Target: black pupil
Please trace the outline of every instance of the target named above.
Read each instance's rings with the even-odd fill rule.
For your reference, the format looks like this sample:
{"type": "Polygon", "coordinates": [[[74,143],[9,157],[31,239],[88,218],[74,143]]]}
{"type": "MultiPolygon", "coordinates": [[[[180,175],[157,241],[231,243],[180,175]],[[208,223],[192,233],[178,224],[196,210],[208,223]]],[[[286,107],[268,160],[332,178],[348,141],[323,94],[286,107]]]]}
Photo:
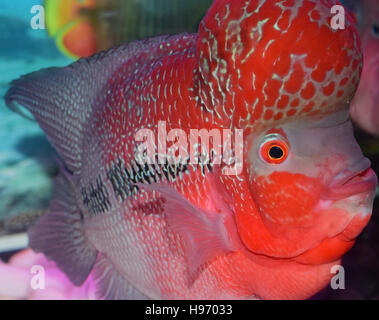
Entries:
{"type": "Polygon", "coordinates": [[[274,146],[270,148],[269,153],[270,157],[274,159],[278,159],[282,158],[284,154],[283,150],[279,147],[278,146],[274,146]]]}

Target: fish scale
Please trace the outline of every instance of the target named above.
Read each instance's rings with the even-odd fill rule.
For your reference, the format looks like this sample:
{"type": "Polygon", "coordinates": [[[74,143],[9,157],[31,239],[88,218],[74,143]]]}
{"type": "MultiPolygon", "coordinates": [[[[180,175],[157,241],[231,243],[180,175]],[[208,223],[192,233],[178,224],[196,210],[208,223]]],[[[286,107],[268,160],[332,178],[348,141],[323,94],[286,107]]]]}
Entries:
{"type": "Polygon", "coordinates": [[[145,297],[167,299],[250,299],[307,298],[325,286],[331,278],[330,269],[353,244],[355,238],[368,223],[376,180],[354,139],[347,113],[348,104],[357,86],[362,65],[362,56],[356,31],[349,19],[344,31],[334,31],[329,24],[331,7],[337,1],[289,0],[285,1],[255,0],[246,1],[216,0],[201,23],[199,33],[157,38],[124,46],[76,63],[69,67],[38,72],[15,81],[6,96],[6,103],[14,109],[18,103],[31,111],[62,158],[61,170],[56,182],[51,210],[29,232],[31,246],[56,262],[74,284],[80,285],[93,269],[98,280],[101,298],[118,299],[145,297]],[[159,135],[159,121],[165,121],[165,130],[180,129],[189,137],[192,129],[232,130],[236,138],[232,143],[236,160],[241,159],[242,170],[229,175],[227,163],[143,164],[136,163],[137,132],[146,128],[159,135]],[[263,150],[271,143],[282,151],[283,157],[275,160],[263,150]],[[52,83],[69,82],[78,79],[62,93],[52,83]],[[242,130],[241,141],[237,140],[237,128],[242,130]]]}
{"type": "MultiPolygon", "coordinates": [[[[102,137],[102,140],[107,142],[106,146],[103,146],[97,151],[89,153],[90,158],[83,157],[85,163],[99,163],[97,156],[102,155],[102,162],[105,161],[104,168],[108,168],[114,166],[118,158],[122,157],[123,168],[125,173],[130,172],[129,179],[119,178],[121,181],[126,180],[131,181],[130,177],[136,176],[138,171],[143,174],[144,170],[135,170],[131,162],[136,163],[128,150],[133,150],[134,146],[134,141],[129,138],[134,136],[136,130],[143,128],[151,123],[151,119],[147,118],[142,114],[138,117],[138,109],[142,99],[138,99],[140,91],[147,92],[152,95],[154,94],[147,84],[146,88],[144,83],[148,84],[158,92],[155,97],[150,99],[155,105],[150,107],[150,111],[146,111],[147,114],[154,114],[155,110],[160,111],[162,117],[167,114],[167,110],[160,110],[159,105],[160,96],[167,100],[162,91],[149,79],[159,79],[169,75],[173,69],[162,67],[159,70],[164,73],[161,76],[159,73],[151,75],[140,67],[139,74],[146,74],[146,80],[141,79],[139,83],[134,84],[134,88],[124,87],[119,88],[120,83],[113,79],[109,81],[109,90],[105,89],[105,92],[111,92],[111,95],[106,98],[106,105],[105,109],[100,109],[99,121],[104,121],[105,123],[97,123],[94,127],[94,132],[89,132],[88,137],[102,137]],[[121,136],[126,136],[126,140],[120,140],[116,144],[112,137],[121,136]],[[137,97],[135,104],[128,105],[130,97],[137,97]],[[127,118],[118,122],[113,121],[120,116],[127,118]],[[133,111],[128,114],[122,112],[123,108],[133,111]],[[124,122],[129,125],[123,127],[119,126],[124,122]],[[96,155],[96,160],[90,157],[96,155]],[[107,150],[107,154],[104,154],[103,150],[107,150]],[[131,135],[127,134],[131,131],[131,135]],[[108,114],[111,110],[111,115],[108,114]]],[[[146,237],[146,233],[147,229],[143,231],[141,236],[141,230],[136,231],[132,228],[136,224],[143,225],[152,225],[149,215],[144,214],[143,210],[139,210],[141,215],[136,215],[130,224],[126,223],[125,227],[121,227],[124,223],[123,216],[133,211],[133,206],[144,204],[141,208],[146,208],[148,203],[154,206],[156,198],[154,196],[142,198],[137,194],[133,198],[130,211],[125,212],[119,219],[120,226],[118,230],[114,230],[113,218],[110,216],[119,214],[117,212],[122,209],[115,204],[113,206],[115,213],[105,212],[110,218],[111,227],[101,215],[94,219],[99,219],[104,220],[104,228],[112,230],[105,239],[97,239],[93,239],[94,243],[114,242],[114,233],[118,233],[117,241],[104,251],[120,252],[120,247],[124,246],[128,239],[124,239],[119,235],[128,234],[131,238],[134,233],[136,238],[134,243],[126,245],[137,248],[144,243],[146,251],[128,252],[128,256],[124,258],[132,263],[127,273],[131,275],[136,274],[148,274],[149,270],[155,270],[164,279],[151,278],[149,282],[144,284],[132,283],[138,288],[142,288],[143,292],[159,280],[163,285],[165,281],[169,282],[164,286],[175,288],[184,297],[189,297],[191,293],[185,291],[186,279],[181,279],[180,275],[183,273],[183,267],[174,273],[171,269],[163,271],[159,265],[159,261],[168,260],[168,265],[172,265],[177,266],[183,264],[184,255],[183,253],[177,257],[177,251],[169,260],[164,253],[167,242],[166,238],[167,236],[166,231],[161,238],[153,232],[153,247],[146,237]],[[161,256],[157,259],[154,255],[148,262],[136,263],[141,257],[153,254],[149,251],[152,248],[159,247],[161,256]],[[177,273],[177,283],[173,284],[172,275],[177,273]],[[146,264],[149,266],[146,270],[135,270],[146,264]]],[[[204,176],[201,170],[194,172],[190,169],[188,170],[194,173],[186,179],[188,173],[183,175],[183,179],[177,188],[184,194],[188,195],[188,199],[200,204],[208,190],[199,190],[198,186],[204,186],[204,176]],[[191,187],[196,185],[195,189],[191,187]]],[[[160,167],[161,176],[167,178],[162,181],[170,181],[173,175],[166,166],[160,167]]],[[[158,233],[165,232],[166,226],[161,217],[157,222],[156,217],[153,223],[158,230],[158,233]]],[[[91,180],[91,174],[99,171],[92,168],[88,168],[88,175],[83,171],[84,175],[91,180]]],[[[132,183],[144,182],[139,175],[132,183]]],[[[170,120],[169,125],[174,128],[179,126],[170,120]]],[[[92,221],[88,221],[88,233],[90,233],[92,221]]],[[[181,247],[180,241],[175,238],[176,243],[175,247],[181,247]]],[[[168,293],[155,293],[156,297],[161,297],[168,293]]],[[[183,116],[181,119],[182,129],[186,121],[183,116]]],[[[151,69],[154,73],[154,66],[147,65],[147,69],[151,69]]],[[[126,72],[118,72],[115,76],[127,74],[126,72]]],[[[93,145],[92,140],[84,143],[86,145],[93,145]]],[[[112,203],[119,202],[120,199],[113,199],[112,203]]],[[[174,44],[166,46],[173,50],[174,44]]],[[[173,89],[174,97],[176,92],[181,89],[173,89]]],[[[113,187],[108,185],[108,189],[113,191],[113,187]]],[[[125,196],[121,196],[121,200],[126,201],[125,196]]],[[[168,78],[166,82],[172,82],[173,80],[168,78]]],[[[125,83],[123,78],[120,86],[125,83]]],[[[104,169],[100,169],[100,174],[103,173],[104,169]]],[[[173,61],[178,59],[173,55],[173,61]]],[[[180,72],[174,71],[174,76],[180,72]]],[[[171,65],[177,67],[176,62],[171,65]]],[[[202,296],[198,293],[199,297],[206,297],[206,295],[202,296]]],[[[178,55],[183,56],[182,51],[178,55]]],[[[118,257],[116,259],[123,259],[123,257],[118,257]]],[[[87,183],[83,181],[83,186],[87,183]]],[[[194,109],[199,106],[193,106],[194,109]]],[[[176,42],[175,38],[172,42],[176,42]]],[[[125,69],[124,65],[121,69],[125,69]]],[[[180,78],[180,74],[176,76],[180,78]]],[[[187,127],[191,127],[190,123],[187,127]]],[[[161,61],[156,64],[161,64],[161,61]]],[[[194,71],[190,70],[191,74],[194,71]]],[[[188,106],[188,100],[186,105],[188,106]]],[[[81,169],[86,170],[86,168],[81,169]]]]}

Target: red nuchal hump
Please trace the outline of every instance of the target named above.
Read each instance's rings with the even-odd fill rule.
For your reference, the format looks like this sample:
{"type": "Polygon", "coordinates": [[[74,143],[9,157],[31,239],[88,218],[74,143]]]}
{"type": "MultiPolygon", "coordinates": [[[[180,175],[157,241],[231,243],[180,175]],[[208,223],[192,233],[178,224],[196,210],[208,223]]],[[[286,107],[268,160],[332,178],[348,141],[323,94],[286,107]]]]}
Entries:
{"type": "Polygon", "coordinates": [[[250,125],[254,123],[270,123],[274,121],[283,121],[294,116],[301,117],[334,111],[346,107],[356,89],[362,66],[362,55],[360,49],[359,39],[352,23],[347,15],[345,30],[333,30],[331,24],[331,8],[337,1],[301,0],[276,1],[216,0],[214,4],[201,24],[197,44],[197,54],[200,64],[200,94],[204,104],[210,109],[215,108],[220,114],[235,119],[235,125],[250,125]]]}

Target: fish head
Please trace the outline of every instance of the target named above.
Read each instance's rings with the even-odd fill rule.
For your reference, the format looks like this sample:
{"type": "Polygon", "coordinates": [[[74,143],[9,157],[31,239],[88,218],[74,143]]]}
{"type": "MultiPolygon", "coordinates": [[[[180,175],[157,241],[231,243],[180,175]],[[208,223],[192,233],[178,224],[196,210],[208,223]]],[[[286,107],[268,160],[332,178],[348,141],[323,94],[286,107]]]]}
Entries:
{"type": "Polygon", "coordinates": [[[347,14],[344,29],[336,29],[332,23],[333,14],[332,7],[340,3],[336,1],[243,1],[232,5],[229,0],[215,2],[200,26],[197,53],[200,64],[200,95],[202,104],[221,118],[229,118],[231,127],[244,129],[243,180],[248,182],[235,198],[236,218],[238,233],[243,243],[250,251],[270,257],[292,259],[306,263],[324,263],[338,259],[351,247],[353,241],[369,220],[377,181],[368,159],[364,158],[354,137],[352,124],[349,118],[349,105],[358,85],[362,68],[362,54],[360,40],[352,18],[347,14]]]}
{"type": "MultiPolygon", "coordinates": [[[[250,142],[248,149],[246,173],[249,183],[250,191],[260,217],[264,225],[273,237],[284,239],[282,257],[293,257],[303,253],[326,239],[342,238],[346,241],[337,242],[333,250],[333,254],[326,257],[323,252],[312,255],[312,261],[326,262],[321,259],[334,260],[341,256],[351,247],[346,245],[359,235],[370,219],[377,181],[376,175],[370,167],[370,161],[364,157],[353,135],[353,128],[347,109],[325,116],[284,123],[280,125],[249,136],[250,142]],[[300,243],[305,238],[304,245],[288,246],[288,243],[300,243]]],[[[305,262],[304,257],[299,260],[305,262]]]]}

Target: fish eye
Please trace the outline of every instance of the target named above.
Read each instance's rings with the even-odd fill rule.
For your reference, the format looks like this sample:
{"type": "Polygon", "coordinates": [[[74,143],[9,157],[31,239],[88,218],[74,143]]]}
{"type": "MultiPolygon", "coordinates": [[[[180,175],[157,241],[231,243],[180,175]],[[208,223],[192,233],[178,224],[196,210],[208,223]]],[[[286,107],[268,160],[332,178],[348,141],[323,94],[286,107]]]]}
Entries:
{"type": "Polygon", "coordinates": [[[372,26],[372,33],[374,37],[379,38],[379,25],[378,23],[374,23],[372,26]]]}
{"type": "Polygon", "coordinates": [[[260,154],[262,159],[266,162],[272,164],[279,164],[285,161],[288,155],[288,147],[286,143],[280,139],[279,139],[275,137],[267,139],[261,144],[260,150],[260,154]]]}

